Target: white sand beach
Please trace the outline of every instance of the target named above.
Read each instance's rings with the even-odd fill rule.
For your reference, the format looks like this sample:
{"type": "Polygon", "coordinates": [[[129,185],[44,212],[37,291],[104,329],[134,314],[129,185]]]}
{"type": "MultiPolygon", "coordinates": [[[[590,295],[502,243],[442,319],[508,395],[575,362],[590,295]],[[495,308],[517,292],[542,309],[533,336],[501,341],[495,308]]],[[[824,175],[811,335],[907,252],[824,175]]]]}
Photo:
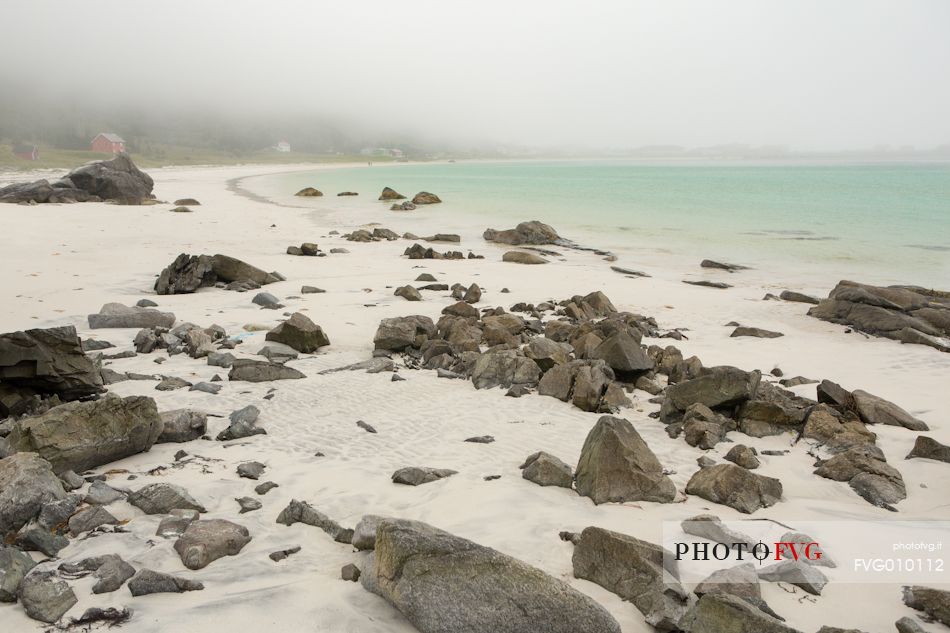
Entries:
{"type": "MultiPolygon", "coordinates": [[[[382,318],[419,314],[436,319],[454,301],[447,292],[423,291],[423,301],[408,302],[392,293],[426,271],[444,283],[478,284],[484,293],[476,308],[560,300],[601,290],[619,310],[655,317],[662,331],[680,327],[689,340],[643,339],[643,344],[674,345],[708,365],[731,365],[748,370],[828,380],[889,399],[929,425],[929,436],[950,444],[950,353],[868,336],[807,316],[807,304],[761,300],[788,288],[824,297],[839,280],[830,269],[822,286],[792,270],[763,267],[735,273],[698,267],[705,254],[672,253],[644,261],[625,253],[614,265],[642,270],[652,277],[632,279],[613,272],[601,255],[551,245],[560,254],[546,265],[526,266],[500,261],[508,247],[483,241],[484,220],[452,214],[452,201],[397,213],[375,198],[386,184],[382,170],[377,189],[347,200],[328,191],[316,210],[270,204],[229,190],[229,180],[305,168],[299,165],[150,169],[159,205],[123,206],[99,203],[0,206],[6,238],[0,253],[0,332],[73,324],[83,339],[104,339],[117,346],[108,352],[130,351],[137,329],[90,329],[87,317],[109,301],[132,305],[146,297],[182,322],[220,326],[243,341],[232,353],[239,358],[256,358],[267,331],[246,332],[245,324],[277,325],[288,313],[301,312],[323,328],[332,344],[288,363],[307,378],[266,383],[224,382],[219,395],[187,390],[155,391],[156,381],[130,380],[108,386],[110,394],[152,396],[161,411],[188,407],[208,412],[211,438],[226,426],[228,413],[253,403],[268,434],[238,440],[156,444],[149,451],[97,468],[115,488],[134,489],[155,481],[181,484],[209,510],[203,518],[224,518],[246,526],[253,540],[237,555],[221,558],[198,572],[184,569],[171,541],[154,535],[159,520],[120,500],[108,507],[128,532],[76,539],[49,565],[114,552],[131,564],[202,581],[204,591],[131,597],[126,589],[94,596],[91,577],[71,582],[79,599],[69,616],[93,606],[130,607],[135,614],[123,631],[184,633],[216,631],[413,632],[413,626],[383,599],[339,577],[343,564],[364,562],[364,556],[310,525],[280,526],[274,519],[292,499],[306,501],[344,526],[353,527],[365,513],[417,519],[512,556],[567,582],[605,607],[627,633],[653,632],[637,608],[595,584],[572,577],[571,546],[557,534],[596,525],[659,543],[663,524],[710,512],[726,520],[750,517],[683,492],[703,453],[721,462],[730,442],[703,452],[667,435],[647,392],[632,392],[633,405],[619,411],[642,435],[677,486],[677,503],[601,504],[559,487],[540,487],[522,478],[519,466],[529,454],[542,449],[574,466],[586,436],[600,415],[536,393],[513,399],[502,389],[475,390],[471,381],[438,378],[433,370],[398,369],[405,381],[391,382],[391,373],[321,372],[371,358],[376,328],[382,318]],[[228,254],[287,279],[264,287],[287,307],[267,311],[250,302],[254,295],[207,287],[192,294],[155,296],[155,277],[180,253],[228,254]],[[401,254],[413,241],[348,242],[341,235],[372,223],[402,234],[457,233],[461,244],[430,244],[438,250],[472,251],[485,259],[411,260],[401,254]],[[404,465],[452,468],[458,475],[417,487],[396,485],[389,477],[404,465]],[[257,482],[237,476],[236,465],[253,459],[267,465],[261,480],[280,485],[260,498],[252,491],[257,482]],[[350,251],[321,257],[290,257],[285,250],[306,241],[350,251]],[[780,339],[730,338],[730,321],[785,333],[780,339]],[[264,508],[241,515],[235,497],[255,496],[264,508]],[[720,290],[682,284],[683,279],[726,281],[734,287],[720,290]],[[170,213],[173,199],[199,199],[191,213],[170,213]],[[275,564],[268,553],[299,545],[302,551],[275,564]],[[477,445],[464,439],[491,434],[495,443],[477,445]],[[327,292],[301,295],[302,285],[318,286],[327,292]],[[179,449],[195,458],[175,466],[179,449]],[[376,435],[356,426],[359,419],[375,427],[376,435]]],[[[906,482],[907,496],[892,513],[863,501],[847,484],[815,476],[809,444],[788,434],[755,439],[733,431],[729,439],[762,449],[790,450],[783,456],[762,456],[758,473],[782,480],[783,500],[752,515],[781,521],[950,520],[950,470],[944,462],[905,458],[918,434],[901,427],[876,425],[877,444],[906,482]]],[[[836,583],[833,569],[820,598],[786,585],[763,583],[763,598],[795,628],[810,633],[825,625],[884,633],[901,617],[919,615],[902,603],[899,585],[836,583]]],[[[157,352],[104,362],[113,371],[173,375],[194,383],[228,371],[181,353],[156,366],[157,352]]],[[[0,603],[0,629],[13,632],[45,630],[16,604],[0,603]]],[[[792,389],[814,399],[814,383],[792,389]]],[[[582,236],[562,235],[588,246],[582,236]]]]}

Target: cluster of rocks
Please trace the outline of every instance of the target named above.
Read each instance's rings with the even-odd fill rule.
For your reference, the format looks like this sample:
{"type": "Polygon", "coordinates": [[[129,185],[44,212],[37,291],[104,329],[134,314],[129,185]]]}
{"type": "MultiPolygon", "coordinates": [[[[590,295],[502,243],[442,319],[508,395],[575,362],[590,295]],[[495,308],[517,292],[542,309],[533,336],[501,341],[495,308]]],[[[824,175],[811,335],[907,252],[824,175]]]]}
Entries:
{"type": "MultiPolygon", "coordinates": [[[[410,259],[465,259],[466,257],[461,251],[451,251],[441,252],[437,251],[431,247],[426,247],[418,243],[415,243],[406,249],[403,254],[410,259]]],[[[478,256],[469,251],[467,259],[483,259],[483,256],[478,256]]]]}
{"type": "Polygon", "coordinates": [[[390,208],[391,211],[411,211],[416,209],[418,207],[412,202],[407,200],[400,203],[393,203],[390,208]]]}
{"type": "MultiPolygon", "coordinates": [[[[376,227],[371,231],[367,229],[358,229],[342,236],[348,241],[360,242],[395,241],[401,237],[393,231],[382,227],[376,227]]],[[[410,237],[408,233],[403,236],[404,239],[418,239],[414,236],[410,237]]]]}
{"type": "Polygon", "coordinates": [[[500,307],[484,309],[481,313],[470,304],[480,298],[480,292],[458,285],[452,291],[464,300],[445,308],[438,323],[419,315],[387,319],[381,322],[374,339],[378,353],[402,353],[409,365],[435,369],[445,376],[470,378],[477,389],[502,387],[510,390],[510,395],[521,395],[536,387],[539,394],[554,397],[588,411],[610,412],[630,403],[625,393],[644,380],[652,384],[655,363],[640,344],[643,335],[660,336],[653,318],[618,311],[603,293],[596,292],[555,303],[548,302],[537,305],[517,304],[508,312],[500,307]],[[528,319],[514,312],[528,313],[528,319]],[[555,317],[544,322],[542,316],[555,317]]]}
{"type": "Polygon", "coordinates": [[[29,183],[19,183],[0,188],[0,202],[29,204],[42,203],[67,203],[109,201],[117,204],[140,205],[152,202],[155,198],[152,194],[153,184],[152,178],[137,168],[127,154],[118,154],[113,159],[92,162],[71,171],[62,178],[53,182],[43,179],[29,183]]]}
{"type": "Polygon", "coordinates": [[[155,292],[160,295],[194,293],[200,288],[213,286],[241,292],[259,288],[264,285],[284,280],[283,276],[275,272],[269,273],[230,256],[218,254],[212,256],[206,255],[189,255],[183,252],[168,266],[160,274],[154,285],[155,292]]]}
{"type": "MultiPolygon", "coordinates": [[[[393,206],[392,210],[410,210],[415,208],[415,205],[424,205],[442,203],[441,199],[436,195],[429,192],[423,191],[416,194],[413,198],[409,206],[405,203],[393,206]]],[[[382,191],[378,199],[382,201],[406,200],[406,196],[399,193],[389,187],[385,187],[382,191]]]]}
{"type": "Polygon", "coordinates": [[[303,243],[299,246],[294,246],[292,245],[287,247],[286,252],[288,255],[299,256],[309,256],[313,257],[326,255],[319,248],[317,244],[313,243],[303,243]]]}
{"type": "Polygon", "coordinates": [[[571,245],[568,241],[562,239],[552,227],[539,221],[535,220],[519,223],[514,229],[500,230],[489,228],[484,231],[483,237],[486,241],[516,246],[525,245],[571,245]]]}
{"type": "Polygon", "coordinates": [[[950,293],[916,287],[902,286],[879,287],[841,280],[828,296],[808,311],[808,315],[827,321],[850,326],[857,330],[873,335],[910,343],[926,345],[945,352],[950,352],[950,293]]]}

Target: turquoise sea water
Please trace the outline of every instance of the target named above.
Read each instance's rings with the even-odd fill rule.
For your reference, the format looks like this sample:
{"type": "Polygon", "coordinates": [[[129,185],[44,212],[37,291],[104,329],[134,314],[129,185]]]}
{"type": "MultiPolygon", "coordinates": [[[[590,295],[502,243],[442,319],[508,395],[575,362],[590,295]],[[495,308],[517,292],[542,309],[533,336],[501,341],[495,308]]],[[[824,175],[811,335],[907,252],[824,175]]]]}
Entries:
{"type": "MultiPolygon", "coordinates": [[[[668,253],[695,258],[711,258],[788,270],[789,266],[823,270],[831,277],[859,276],[873,283],[909,283],[950,289],[950,164],[647,164],[630,161],[550,161],[542,162],[472,162],[369,166],[274,175],[247,180],[246,188],[283,203],[324,207],[338,203],[334,193],[345,190],[360,191],[359,205],[370,205],[384,185],[410,196],[421,190],[436,192],[446,202],[437,209],[442,221],[474,219],[482,225],[504,228],[524,219],[539,219],[556,227],[562,235],[622,253],[668,253]],[[294,198],[291,193],[305,186],[316,186],[328,195],[321,200],[294,198]]],[[[374,203],[384,224],[388,205],[374,203]]]]}

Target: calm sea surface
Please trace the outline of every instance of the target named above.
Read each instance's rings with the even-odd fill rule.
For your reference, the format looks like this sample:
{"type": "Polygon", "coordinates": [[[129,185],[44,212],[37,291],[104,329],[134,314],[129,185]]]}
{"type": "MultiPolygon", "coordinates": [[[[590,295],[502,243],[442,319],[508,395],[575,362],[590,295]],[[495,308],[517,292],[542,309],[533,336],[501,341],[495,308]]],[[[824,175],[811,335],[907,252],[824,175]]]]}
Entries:
{"type": "Polygon", "coordinates": [[[662,252],[692,258],[711,258],[773,269],[823,271],[831,278],[851,277],[878,283],[907,283],[950,289],[950,164],[776,165],[722,164],[647,164],[629,161],[550,161],[542,162],[474,162],[380,165],[290,173],[250,178],[242,186],[278,202],[321,209],[348,204],[361,214],[372,207],[376,221],[395,223],[386,204],[374,201],[384,185],[410,196],[421,190],[436,192],[446,203],[419,212],[439,219],[432,231],[468,223],[504,229],[522,220],[538,219],[553,225],[563,236],[620,253],[649,256],[662,252]],[[321,199],[294,198],[292,193],[306,186],[315,186],[327,195],[321,199]],[[334,195],[345,190],[358,191],[361,197],[348,200],[334,195]]]}

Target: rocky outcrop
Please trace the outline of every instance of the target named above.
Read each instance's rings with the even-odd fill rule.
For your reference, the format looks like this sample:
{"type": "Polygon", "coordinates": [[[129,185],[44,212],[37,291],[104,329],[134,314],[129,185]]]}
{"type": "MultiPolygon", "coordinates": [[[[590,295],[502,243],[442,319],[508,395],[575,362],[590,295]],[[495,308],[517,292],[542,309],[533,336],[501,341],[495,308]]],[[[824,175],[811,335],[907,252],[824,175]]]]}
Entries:
{"type": "Polygon", "coordinates": [[[0,419],[12,415],[20,415],[27,412],[33,395],[56,395],[63,401],[76,400],[94,396],[104,391],[98,367],[84,352],[74,326],[44,329],[35,329],[4,334],[0,335],[0,419]]]}
{"type": "Polygon", "coordinates": [[[65,498],[66,493],[59,478],[55,475],[49,463],[34,453],[19,453],[0,459],[0,543],[6,535],[17,531],[40,513],[45,504],[65,498]]]}
{"type": "Polygon", "coordinates": [[[678,622],[685,613],[688,595],[676,578],[675,558],[672,553],[657,545],[623,534],[595,527],[586,527],[576,541],[572,561],[574,577],[596,583],[634,605],[644,616],[647,623],[662,632],[678,630],[678,622]]]}
{"type": "Polygon", "coordinates": [[[525,244],[530,245],[538,245],[559,244],[564,242],[552,227],[539,221],[535,220],[520,223],[513,229],[502,230],[486,229],[483,234],[483,238],[487,241],[517,246],[525,244]]]}
{"type": "Polygon", "coordinates": [[[321,347],[329,345],[330,341],[320,326],[314,323],[305,315],[296,311],[291,317],[266,334],[266,340],[284,344],[302,353],[313,353],[321,347]]]}
{"type": "Polygon", "coordinates": [[[57,474],[68,470],[81,471],[149,450],[162,433],[163,423],[152,398],[140,396],[121,398],[111,395],[94,402],[72,402],[55,407],[40,415],[20,419],[14,425],[8,439],[11,449],[22,452],[35,452],[48,461],[57,474]]]}
{"type": "Polygon", "coordinates": [[[945,352],[950,352],[950,293],[914,287],[899,286],[879,287],[848,281],[840,281],[827,298],[820,301],[818,305],[808,311],[808,315],[827,321],[850,326],[866,333],[909,343],[926,345],[945,352]]]}
{"type": "Polygon", "coordinates": [[[363,571],[360,581],[365,588],[381,596],[402,613],[416,629],[423,633],[446,633],[450,631],[490,631],[498,633],[620,633],[620,626],[601,606],[563,582],[516,559],[420,522],[385,519],[378,524],[373,563],[363,571]]]}
{"type": "Polygon", "coordinates": [[[39,203],[100,201],[104,200],[119,204],[136,205],[145,204],[153,199],[152,191],[154,184],[152,178],[137,168],[129,156],[123,153],[109,160],[91,162],[70,172],[62,178],[52,183],[44,179],[29,183],[20,183],[0,188],[0,202],[34,202],[39,203]]]}
{"type": "Polygon", "coordinates": [[[698,496],[709,501],[729,506],[743,513],[749,514],[761,508],[767,508],[778,502],[782,495],[782,483],[777,479],[756,474],[744,468],[731,463],[715,465],[700,469],[692,476],[687,484],[686,493],[698,496]]]}
{"type": "Polygon", "coordinates": [[[597,504],[609,502],[650,501],[664,503],[672,502],[676,494],[675,486],[665,473],[659,461],[628,420],[609,416],[602,416],[590,431],[582,448],[575,474],[575,483],[578,494],[589,497],[597,504]]]}

